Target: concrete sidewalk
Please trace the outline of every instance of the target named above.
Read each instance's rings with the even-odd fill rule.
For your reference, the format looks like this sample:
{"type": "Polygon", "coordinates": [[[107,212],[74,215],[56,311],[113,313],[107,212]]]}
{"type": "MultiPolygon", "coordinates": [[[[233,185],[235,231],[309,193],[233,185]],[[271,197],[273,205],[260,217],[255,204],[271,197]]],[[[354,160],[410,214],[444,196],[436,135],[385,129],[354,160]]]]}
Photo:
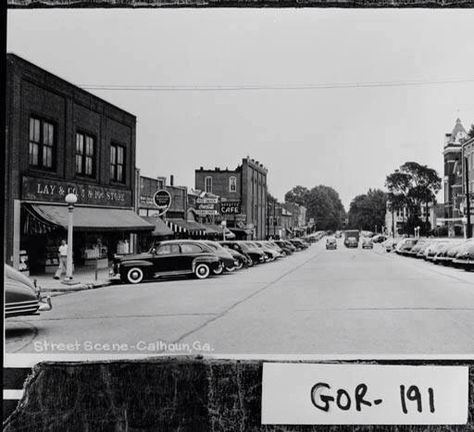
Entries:
{"type": "Polygon", "coordinates": [[[54,274],[31,275],[30,278],[37,281],[37,284],[41,287],[41,291],[45,293],[65,293],[97,288],[110,285],[111,281],[109,278],[109,269],[99,269],[96,276],[95,269],[86,269],[79,269],[74,273],[73,278],[75,284],[71,285],[63,284],[63,277],[60,280],[54,279],[54,274]]]}

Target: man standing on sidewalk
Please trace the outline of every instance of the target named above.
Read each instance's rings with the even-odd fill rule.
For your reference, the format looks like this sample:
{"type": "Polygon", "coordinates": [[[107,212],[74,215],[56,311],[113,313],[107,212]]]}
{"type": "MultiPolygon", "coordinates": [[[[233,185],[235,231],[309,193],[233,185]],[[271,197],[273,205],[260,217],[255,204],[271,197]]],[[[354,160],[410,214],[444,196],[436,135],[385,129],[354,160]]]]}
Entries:
{"type": "Polygon", "coordinates": [[[62,240],[58,250],[59,258],[59,265],[58,269],[55,274],[54,279],[60,279],[61,276],[63,272],[67,275],[67,264],[68,246],[65,240],[62,240]]]}

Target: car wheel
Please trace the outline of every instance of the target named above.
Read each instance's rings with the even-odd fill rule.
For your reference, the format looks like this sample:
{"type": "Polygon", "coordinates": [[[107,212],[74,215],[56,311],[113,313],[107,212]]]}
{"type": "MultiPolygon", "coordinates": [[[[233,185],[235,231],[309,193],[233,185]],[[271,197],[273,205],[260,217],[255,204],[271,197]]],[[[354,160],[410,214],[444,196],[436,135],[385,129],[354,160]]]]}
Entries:
{"type": "Polygon", "coordinates": [[[237,266],[234,268],[237,270],[243,269],[242,268],[244,264],[243,261],[239,260],[237,266]]]}
{"type": "Polygon", "coordinates": [[[236,270],[236,266],[232,266],[234,267],[225,267],[225,270],[228,272],[234,272],[236,270]]]}
{"type": "Polygon", "coordinates": [[[254,265],[255,264],[253,259],[249,259],[247,266],[249,267],[253,267],[254,265]]]}
{"type": "Polygon", "coordinates": [[[198,264],[195,269],[195,276],[199,279],[205,279],[208,277],[210,273],[210,269],[208,265],[207,264],[201,263],[202,264],[198,264]]]}
{"type": "Polygon", "coordinates": [[[142,269],[138,267],[133,267],[126,271],[126,279],[129,283],[134,284],[136,284],[141,283],[144,277],[144,273],[142,269]]]}
{"type": "Polygon", "coordinates": [[[219,265],[219,267],[216,267],[218,268],[212,270],[213,274],[218,275],[222,274],[224,270],[224,266],[223,265],[219,265]]]}

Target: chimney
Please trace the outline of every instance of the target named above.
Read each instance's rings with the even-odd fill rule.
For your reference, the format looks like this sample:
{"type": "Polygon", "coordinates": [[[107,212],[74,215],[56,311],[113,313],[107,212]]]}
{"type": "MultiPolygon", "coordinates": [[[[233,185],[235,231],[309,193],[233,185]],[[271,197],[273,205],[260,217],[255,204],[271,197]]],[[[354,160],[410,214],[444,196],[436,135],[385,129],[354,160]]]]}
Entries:
{"type": "Polygon", "coordinates": [[[174,175],[170,175],[170,186],[174,186],[174,175]]]}

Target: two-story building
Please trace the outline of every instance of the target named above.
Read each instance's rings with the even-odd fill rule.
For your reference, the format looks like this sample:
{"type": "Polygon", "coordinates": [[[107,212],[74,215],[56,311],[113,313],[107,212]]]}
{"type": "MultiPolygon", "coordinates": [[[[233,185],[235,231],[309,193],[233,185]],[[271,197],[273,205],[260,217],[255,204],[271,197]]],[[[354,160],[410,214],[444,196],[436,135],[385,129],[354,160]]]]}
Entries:
{"type": "Polygon", "coordinates": [[[243,159],[241,164],[234,170],[216,168],[212,170],[202,168],[195,170],[195,189],[219,196],[220,200],[220,215],[230,229],[241,238],[248,237],[256,239],[262,239],[266,238],[267,208],[267,176],[268,170],[259,162],[248,157],[243,159]]]}
{"type": "Polygon", "coordinates": [[[58,244],[65,238],[68,224],[68,209],[64,197],[72,192],[78,197],[74,211],[74,261],[76,266],[85,265],[98,259],[107,260],[115,253],[133,251],[133,233],[154,229],[135,213],[135,151],[136,117],[120,108],[13,54],[7,54],[7,61],[4,223],[5,233],[4,250],[6,262],[25,271],[27,260],[32,273],[53,272],[58,264],[58,244]]]}

